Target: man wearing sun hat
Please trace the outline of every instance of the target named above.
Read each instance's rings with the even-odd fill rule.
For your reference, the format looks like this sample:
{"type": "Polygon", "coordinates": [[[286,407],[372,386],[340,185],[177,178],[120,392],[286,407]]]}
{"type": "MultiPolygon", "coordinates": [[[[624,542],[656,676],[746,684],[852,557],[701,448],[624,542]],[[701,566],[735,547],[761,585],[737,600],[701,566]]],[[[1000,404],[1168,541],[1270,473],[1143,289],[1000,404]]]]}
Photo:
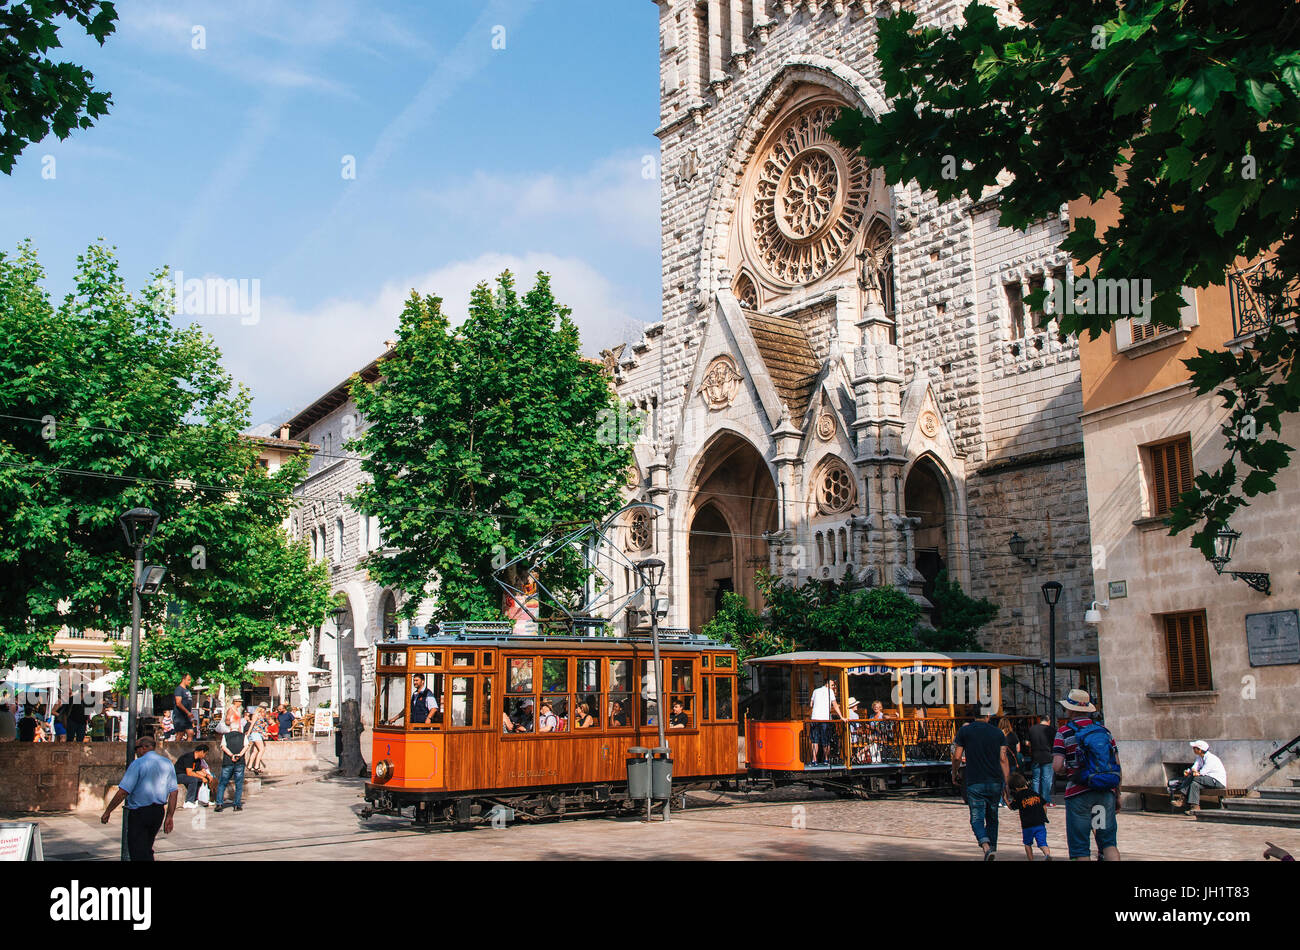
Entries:
{"type": "Polygon", "coordinates": [[[1196,754],[1196,759],[1191,768],[1184,771],[1184,778],[1181,789],[1187,800],[1187,813],[1193,817],[1200,810],[1199,801],[1202,788],[1226,788],[1226,770],[1220,758],[1209,750],[1209,745],[1204,739],[1198,739],[1189,743],[1196,754]]]}
{"type": "Polygon", "coordinates": [[[1105,861],[1119,861],[1120,855],[1117,847],[1118,775],[1118,755],[1114,739],[1095,715],[1096,710],[1087,691],[1073,688],[1061,703],[1070,720],[1056,733],[1053,745],[1053,768],[1056,773],[1066,773],[1068,781],[1064,794],[1069,855],[1072,860],[1087,860],[1091,853],[1091,838],[1095,832],[1099,854],[1105,861]],[[1099,788],[1085,777],[1085,766],[1096,767],[1098,763],[1086,761],[1079,744],[1080,735],[1097,738],[1097,729],[1104,733],[1102,747],[1109,746],[1109,760],[1115,767],[1115,784],[1113,788],[1099,788]]]}

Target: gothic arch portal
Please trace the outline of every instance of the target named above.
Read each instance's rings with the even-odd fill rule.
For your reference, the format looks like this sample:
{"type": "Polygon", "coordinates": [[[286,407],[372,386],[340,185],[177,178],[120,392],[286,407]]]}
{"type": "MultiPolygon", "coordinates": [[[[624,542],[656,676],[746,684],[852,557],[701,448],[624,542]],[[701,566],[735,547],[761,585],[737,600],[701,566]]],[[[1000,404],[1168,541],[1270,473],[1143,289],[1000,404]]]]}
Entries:
{"type": "Polygon", "coordinates": [[[710,440],[693,469],[692,490],[686,518],[687,536],[689,627],[696,632],[715,614],[723,593],[731,590],[744,596],[752,608],[758,609],[762,604],[756,581],[757,570],[768,565],[767,543],[763,535],[777,528],[778,505],[776,488],[768,464],[748,440],[725,430],[710,440]]]}
{"type": "Polygon", "coordinates": [[[918,522],[913,526],[914,556],[913,568],[924,578],[923,595],[928,599],[933,591],[936,578],[941,571],[947,570],[954,561],[952,539],[952,494],[950,479],[933,456],[927,454],[916,459],[908,469],[904,482],[904,507],[906,515],[918,522]]]}

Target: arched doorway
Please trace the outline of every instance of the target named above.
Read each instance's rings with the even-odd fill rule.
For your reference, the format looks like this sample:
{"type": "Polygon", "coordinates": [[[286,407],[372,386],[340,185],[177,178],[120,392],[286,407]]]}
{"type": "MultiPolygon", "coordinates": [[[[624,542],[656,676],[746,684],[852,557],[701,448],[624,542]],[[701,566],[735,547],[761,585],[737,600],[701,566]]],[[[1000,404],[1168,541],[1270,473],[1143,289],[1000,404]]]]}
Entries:
{"type": "Polygon", "coordinates": [[[931,596],[937,575],[947,567],[948,551],[947,515],[942,475],[928,458],[922,458],[911,469],[904,486],[904,503],[907,516],[920,519],[920,524],[914,529],[915,561],[914,565],[924,579],[923,594],[928,600],[931,596]]]}
{"type": "Polygon", "coordinates": [[[769,564],[768,547],[762,535],[777,528],[777,500],[775,486],[765,461],[750,443],[738,436],[729,433],[719,436],[707,450],[698,471],[689,530],[689,624],[696,633],[716,614],[724,593],[732,591],[743,595],[753,609],[763,606],[756,585],[756,572],[769,564]]]}

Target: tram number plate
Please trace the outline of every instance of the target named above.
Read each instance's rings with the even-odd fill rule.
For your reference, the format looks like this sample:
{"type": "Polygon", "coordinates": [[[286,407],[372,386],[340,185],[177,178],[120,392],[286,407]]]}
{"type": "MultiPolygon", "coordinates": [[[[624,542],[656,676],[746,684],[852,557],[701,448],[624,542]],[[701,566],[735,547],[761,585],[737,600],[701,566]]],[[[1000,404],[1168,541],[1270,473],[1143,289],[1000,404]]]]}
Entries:
{"type": "Polygon", "coordinates": [[[549,777],[558,777],[558,770],[554,769],[548,770],[521,770],[507,773],[507,778],[516,779],[538,778],[549,777]]]}

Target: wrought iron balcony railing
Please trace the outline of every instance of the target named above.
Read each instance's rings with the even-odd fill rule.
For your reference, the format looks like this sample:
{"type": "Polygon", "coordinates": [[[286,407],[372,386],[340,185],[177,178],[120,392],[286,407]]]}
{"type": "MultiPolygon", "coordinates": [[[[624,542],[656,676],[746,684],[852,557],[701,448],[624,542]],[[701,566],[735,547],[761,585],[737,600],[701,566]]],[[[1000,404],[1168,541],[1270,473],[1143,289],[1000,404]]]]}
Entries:
{"type": "Polygon", "coordinates": [[[1300,276],[1283,274],[1276,257],[1270,257],[1228,275],[1234,336],[1241,337],[1295,317],[1300,305],[1300,276]]]}

